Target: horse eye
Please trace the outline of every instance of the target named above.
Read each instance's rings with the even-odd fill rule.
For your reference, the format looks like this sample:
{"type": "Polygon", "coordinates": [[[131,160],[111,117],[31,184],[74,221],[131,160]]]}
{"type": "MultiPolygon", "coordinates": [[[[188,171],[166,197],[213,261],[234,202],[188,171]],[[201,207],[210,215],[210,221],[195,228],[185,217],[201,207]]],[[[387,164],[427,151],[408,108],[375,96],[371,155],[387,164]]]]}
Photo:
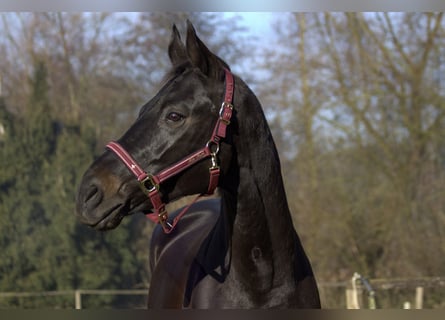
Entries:
{"type": "Polygon", "coordinates": [[[176,112],[172,112],[167,115],[167,120],[174,122],[177,122],[184,119],[185,117],[181,114],[176,112]]]}

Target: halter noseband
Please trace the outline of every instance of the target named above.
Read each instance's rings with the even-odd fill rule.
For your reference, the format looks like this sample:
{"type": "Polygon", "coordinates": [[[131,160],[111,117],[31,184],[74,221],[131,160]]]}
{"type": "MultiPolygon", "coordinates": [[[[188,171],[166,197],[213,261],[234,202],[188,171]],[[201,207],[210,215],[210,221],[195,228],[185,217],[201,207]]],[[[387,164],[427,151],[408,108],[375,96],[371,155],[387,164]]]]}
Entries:
{"type": "Polygon", "coordinates": [[[217,155],[219,151],[220,140],[226,137],[226,131],[227,127],[230,123],[233,111],[233,107],[232,102],[233,98],[234,84],[233,76],[228,69],[225,69],[225,96],[219,113],[219,117],[213,131],[210,139],[203,148],[202,148],[154,175],[143,170],[133,158],[119,143],[112,141],[105,146],[115,153],[127,167],[136,177],[140,184],[141,189],[149,198],[153,206],[154,213],[146,215],[154,222],[160,223],[165,233],[170,233],[174,228],[179,220],[196,200],[203,195],[209,195],[213,194],[218,184],[220,172],[217,159],[217,155]],[[168,213],[160,195],[160,186],[163,182],[176,175],[200,161],[210,157],[212,163],[209,172],[210,177],[208,188],[206,194],[199,195],[195,200],[181,211],[171,224],[168,220],[168,213]]]}

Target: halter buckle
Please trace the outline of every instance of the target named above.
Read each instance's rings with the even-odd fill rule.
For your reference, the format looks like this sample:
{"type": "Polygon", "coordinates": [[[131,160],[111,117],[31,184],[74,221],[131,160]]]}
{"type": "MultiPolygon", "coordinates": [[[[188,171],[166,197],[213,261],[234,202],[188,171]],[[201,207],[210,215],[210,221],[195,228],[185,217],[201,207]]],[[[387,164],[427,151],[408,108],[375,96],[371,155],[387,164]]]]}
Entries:
{"type": "Polygon", "coordinates": [[[154,175],[148,174],[144,179],[140,180],[140,186],[143,192],[148,193],[152,192],[156,190],[159,190],[159,183],[156,182],[153,176],[154,175]]]}
{"type": "Polygon", "coordinates": [[[231,103],[224,101],[221,106],[219,113],[219,119],[224,123],[227,125],[231,124],[230,123],[230,120],[232,116],[233,106],[231,103]]]}

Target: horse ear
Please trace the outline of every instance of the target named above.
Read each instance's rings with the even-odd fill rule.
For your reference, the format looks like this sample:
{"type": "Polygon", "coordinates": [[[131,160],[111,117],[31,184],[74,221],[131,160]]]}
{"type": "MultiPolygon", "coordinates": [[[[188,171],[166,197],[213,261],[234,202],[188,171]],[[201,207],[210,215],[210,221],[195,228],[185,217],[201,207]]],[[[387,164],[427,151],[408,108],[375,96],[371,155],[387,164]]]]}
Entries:
{"type": "Polygon", "coordinates": [[[171,39],[168,48],[168,54],[173,65],[177,65],[187,60],[188,59],[185,47],[181,40],[181,38],[178,30],[176,26],[177,25],[173,25],[171,39]]]}
{"type": "Polygon", "coordinates": [[[188,56],[191,61],[193,66],[198,67],[201,71],[203,73],[209,77],[217,79],[224,79],[224,68],[229,68],[226,63],[210,51],[203,42],[199,39],[193,26],[191,22],[187,19],[187,31],[186,48],[188,56]]]}

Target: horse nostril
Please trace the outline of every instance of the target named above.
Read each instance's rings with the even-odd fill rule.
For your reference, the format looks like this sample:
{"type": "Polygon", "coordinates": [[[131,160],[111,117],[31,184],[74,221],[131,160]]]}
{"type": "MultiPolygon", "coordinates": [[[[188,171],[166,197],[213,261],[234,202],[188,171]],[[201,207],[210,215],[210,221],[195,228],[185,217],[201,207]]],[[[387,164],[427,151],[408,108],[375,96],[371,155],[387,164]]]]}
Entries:
{"type": "Polygon", "coordinates": [[[84,200],[84,206],[87,207],[91,208],[97,206],[97,204],[101,201],[103,196],[103,192],[101,191],[97,185],[93,184],[87,188],[85,193],[84,200]]]}
{"type": "Polygon", "coordinates": [[[94,185],[89,188],[87,193],[86,194],[85,198],[85,202],[87,202],[98,193],[98,189],[97,186],[94,185]]]}

